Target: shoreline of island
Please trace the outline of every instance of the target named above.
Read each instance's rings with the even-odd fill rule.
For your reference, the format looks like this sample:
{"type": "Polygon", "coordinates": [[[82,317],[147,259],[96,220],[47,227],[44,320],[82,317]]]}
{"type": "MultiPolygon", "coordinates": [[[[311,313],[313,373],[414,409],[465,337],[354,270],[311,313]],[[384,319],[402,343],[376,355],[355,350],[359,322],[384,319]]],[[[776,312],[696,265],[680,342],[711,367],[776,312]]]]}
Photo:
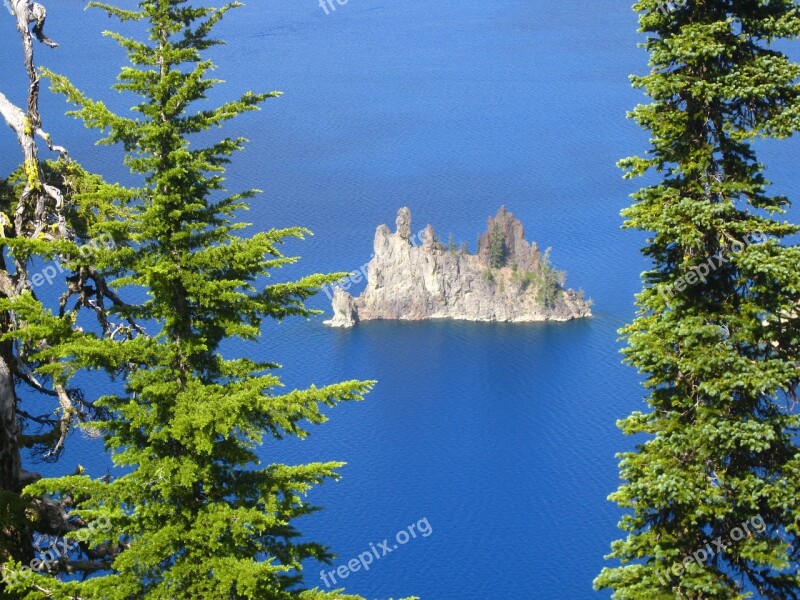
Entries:
{"type": "Polygon", "coordinates": [[[410,209],[402,208],[398,211],[394,233],[385,225],[378,226],[374,240],[374,253],[366,268],[367,288],[356,298],[338,286],[332,296],[333,318],[323,322],[330,327],[350,328],[363,321],[378,320],[418,321],[436,319],[482,322],[528,323],[549,321],[563,322],[592,316],[591,301],[584,298],[582,293],[566,288],[566,274],[551,267],[548,250],[541,252],[537,244],[526,242],[523,225],[502,206],[495,217],[489,217],[486,230],[479,240],[477,253],[471,254],[466,246],[456,247],[451,237],[447,245],[439,241],[431,224],[423,230],[421,246],[412,242],[410,209]]]}

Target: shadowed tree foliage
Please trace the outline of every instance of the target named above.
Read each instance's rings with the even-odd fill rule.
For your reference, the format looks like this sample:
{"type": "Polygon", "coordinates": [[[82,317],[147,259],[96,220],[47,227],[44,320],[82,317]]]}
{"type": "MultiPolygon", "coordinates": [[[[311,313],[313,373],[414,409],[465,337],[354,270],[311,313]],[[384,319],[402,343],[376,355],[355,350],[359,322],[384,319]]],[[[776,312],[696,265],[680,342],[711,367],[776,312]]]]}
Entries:
{"type": "Polygon", "coordinates": [[[786,197],[772,195],[751,143],[755,138],[789,136],[798,128],[798,65],[776,49],[776,42],[796,39],[800,30],[798,3],[784,0],[741,1],[717,0],[681,2],[665,7],[657,0],[641,0],[635,5],[650,56],[651,73],[633,80],[653,101],[635,108],[631,116],[650,133],[652,146],[646,155],[621,161],[628,177],[656,174],[660,180],[634,194],[635,204],[624,211],[626,227],[651,232],[644,252],[654,264],[644,275],[644,290],[637,296],[638,316],[623,332],[627,340],[626,361],[644,373],[648,407],[619,423],[625,434],[647,436],[635,451],[621,454],[622,487],[610,497],[627,511],[620,525],[628,537],[613,543],[610,557],[620,564],[604,569],[595,582],[596,588],[613,590],[615,599],[800,599],[800,450],[797,445],[799,420],[796,401],[800,356],[800,249],[789,241],[800,229],[780,218],[790,203],[786,197]]]}

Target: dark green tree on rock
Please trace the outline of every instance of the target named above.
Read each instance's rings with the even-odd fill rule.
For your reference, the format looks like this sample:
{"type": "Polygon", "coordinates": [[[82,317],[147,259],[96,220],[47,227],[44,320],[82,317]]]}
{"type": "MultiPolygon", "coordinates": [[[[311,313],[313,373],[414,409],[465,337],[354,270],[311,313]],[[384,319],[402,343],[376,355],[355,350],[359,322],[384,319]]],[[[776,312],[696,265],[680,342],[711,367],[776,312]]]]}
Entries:
{"type": "Polygon", "coordinates": [[[505,265],[506,259],[506,253],[505,240],[498,223],[495,221],[490,236],[490,263],[492,268],[501,268],[505,265]]]}

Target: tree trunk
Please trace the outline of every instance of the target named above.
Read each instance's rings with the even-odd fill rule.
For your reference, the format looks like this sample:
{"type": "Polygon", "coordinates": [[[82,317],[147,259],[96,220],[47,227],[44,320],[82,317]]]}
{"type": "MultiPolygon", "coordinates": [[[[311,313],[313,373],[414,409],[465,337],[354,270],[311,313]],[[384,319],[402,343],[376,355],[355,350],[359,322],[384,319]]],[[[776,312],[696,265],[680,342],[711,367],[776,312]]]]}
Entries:
{"type": "MultiPolygon", "coordinates": [[[[48,135],[42,130],[38,106],[39,78],[34,64],[32,37],[29,24],[34,23],[33,33],[40,42],[55,48],[55,44],[43,32],[46,13],[43,6],[30,0],[11,0],[18,30],[22,40],[25,68],[30,80],[26,112],[12,104],[4,94],[0,93],[0,116],[13,131],[22,150],[27,182],[14,217],[0,212],[0,238],[4,238],[12,227],[15,237],[38,236],[45,228],[47,211],[53,204],[59,213],[63,202],[59,191],[44,183],[35,140],[36,135],[44,139],[50,149],[63,153],[63,149],[53,146],[48,135]]],[[[22,468],[20,445],[21,435],[15,387],[16,358],[12,342],[2,342],[0,346],[0,564],[11,559],[27,562],[33,557],[31,529],[25,510],[31,506],[19,494],[24,486],[37,479],[37,475],[25,472],[22,468]]],[[[4,260],[0,255],[0,296],[11,298],[30,288],[25,264],[17,261],[13,276],[9,273],[4,260]]],[[[8,333],[14,326],[8,313],[1,313],[0,318],[0,334],[8,333]]],[[[0,580],[0,593],[6,587],[0,580]]],[[[59,218],[60,229],[65,229],[59,218]]]]}
{"type": "Polygon", "coordinates": [[[25,520],[18,494],[22,475],[21,460],[18,441],[18,427],[16,409],[16,398],[12,371],[10,367],[10,351],[9,344],[2,344],[0,351],[0,513],[2,520],[0,527],[0,563],[11,559],[24,560],[26,552],[24,540],[28,537],[24,527],[25,520]]]}

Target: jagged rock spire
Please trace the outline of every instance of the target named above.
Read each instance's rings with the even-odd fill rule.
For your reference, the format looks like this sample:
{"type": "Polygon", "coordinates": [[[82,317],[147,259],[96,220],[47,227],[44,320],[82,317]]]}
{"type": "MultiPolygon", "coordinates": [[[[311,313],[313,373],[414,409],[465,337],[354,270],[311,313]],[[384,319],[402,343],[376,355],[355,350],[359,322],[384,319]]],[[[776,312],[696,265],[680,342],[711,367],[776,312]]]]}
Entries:
{"type": "Polygon", "coordinates": [[[411,236],[411,213],[409,208],[403,207],[397,213],[396,223],[397,233],[401,239],[409,240],[411,236]]]}
{"type": "Polygon", "coordinates": [[[516,263],[518,269],[524,271],[535,271],[539,266],[540,257],[537,243],[528,243],[525,239],[525,232],[522,224],[505,206],[501,206],[495,217],[489,217],[487,221],[487,229],[480,239],[478,254],[483,264],[487,266],[491,265],[491,235],[496,223],[503,238],[505,247],[507,253],[506,258],[508,264],[516,263]]]}

